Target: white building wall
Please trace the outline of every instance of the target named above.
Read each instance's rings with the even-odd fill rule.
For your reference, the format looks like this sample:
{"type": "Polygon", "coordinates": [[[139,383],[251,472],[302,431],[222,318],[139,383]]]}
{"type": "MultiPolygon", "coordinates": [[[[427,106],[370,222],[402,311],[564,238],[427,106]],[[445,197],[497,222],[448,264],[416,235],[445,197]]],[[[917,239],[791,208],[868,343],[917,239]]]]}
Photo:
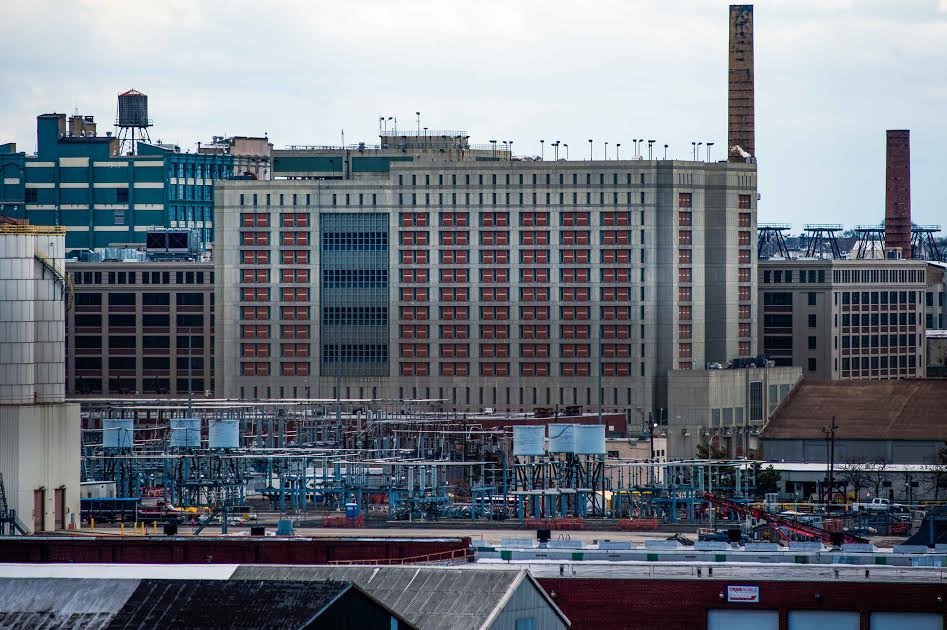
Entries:
{"type": "Polygon", "coordinates": [[[65,525],[79,521],[80,459],[81,424],[79,404],[52,404],[48,405],[0,405],[0,473],[3,477],[8,501],[23,525],[32,531],[37,520],[34,511],[34,491],[44,489],[45,531],[54,531],[56,522],[55,505],[55,488],[65,488],[65,525]]]}

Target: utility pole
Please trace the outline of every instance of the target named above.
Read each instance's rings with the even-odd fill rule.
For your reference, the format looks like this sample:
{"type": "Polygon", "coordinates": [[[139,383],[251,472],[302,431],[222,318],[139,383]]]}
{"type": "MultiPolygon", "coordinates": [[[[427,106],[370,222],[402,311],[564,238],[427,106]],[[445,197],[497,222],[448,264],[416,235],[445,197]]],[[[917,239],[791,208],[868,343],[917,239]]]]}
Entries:
{"type": "Polygon", "coordinates": [[[835,445],[836,435],[837,429],[836,418],[833,414],[831,426],[827,427],[823,427],[823,432],[825,432],[829,447],[828,485],[828,489],[826,494],[824,504],[827,513],[831,502],[831,496],[834,486],[834,467],[835,445]]]}

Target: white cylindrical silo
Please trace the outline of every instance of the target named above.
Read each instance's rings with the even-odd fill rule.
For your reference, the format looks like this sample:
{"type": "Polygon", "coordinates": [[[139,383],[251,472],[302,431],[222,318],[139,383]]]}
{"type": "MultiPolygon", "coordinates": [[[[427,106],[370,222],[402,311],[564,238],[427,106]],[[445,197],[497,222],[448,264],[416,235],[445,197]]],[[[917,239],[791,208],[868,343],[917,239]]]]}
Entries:
{"type": "Polygon", "coordinates": [[[232,418],[225,418],[223,419],[210,419],[208,425],[208,445],[210,449],[235,449],[239,448],[239,420],[232,418]]]}
{"type": "Polygon", "coordinates": [[[575,446],[574,453],[586,455],[605,455],[605,425],[576,425],[575,430],[575,438],[574,442],[575,446]]]}
{"type": "Polygon", "coordinates": [[[545,449],[545,425],[515,425],[513,428],[513,454],[517,456],[540,456],[544,455],[545,449]]]}
{"type": "Polygon", "coordinates": [[[36,399],[34,345],[35,332],[34,317],[35,291],[34,252],[36,237],[31,234],[0,234],[0,404],[32,404],[36,399]]]}
{"type": "Polygon", "coordinates": [[[574,453],[575,425],[571,424],[548,424],[548,431],[549,442],[548,449],[549,453],[574,453]]]}
{"type": "Polygon", "coordinates": [[[67,290],[64,261],[65,248],[63,235],[39,234],[35,237],[33,267],[35,276],[34,303],[34,362],[36,403],[64,402],[65,394],[65,298],[67,290]]]}
{"type": "Polygon", "coordinates": [[[170,425],[170,446],[173,448],[199,448],[201,441],[201,420],[198,418],[172,418],[170,425]]]}

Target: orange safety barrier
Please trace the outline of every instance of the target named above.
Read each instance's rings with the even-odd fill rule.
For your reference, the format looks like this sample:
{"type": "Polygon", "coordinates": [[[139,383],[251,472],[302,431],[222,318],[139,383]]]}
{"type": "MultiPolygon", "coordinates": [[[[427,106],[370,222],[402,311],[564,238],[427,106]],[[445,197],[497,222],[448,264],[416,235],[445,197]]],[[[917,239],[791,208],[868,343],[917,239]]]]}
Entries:
{"type": "Polygon", "coordinates": [[[657,518],[637,518],[635,519],[619,519],[616,524],[617,531],[652,531],[657,530],[659,526],[659,522],[657,518]]]}

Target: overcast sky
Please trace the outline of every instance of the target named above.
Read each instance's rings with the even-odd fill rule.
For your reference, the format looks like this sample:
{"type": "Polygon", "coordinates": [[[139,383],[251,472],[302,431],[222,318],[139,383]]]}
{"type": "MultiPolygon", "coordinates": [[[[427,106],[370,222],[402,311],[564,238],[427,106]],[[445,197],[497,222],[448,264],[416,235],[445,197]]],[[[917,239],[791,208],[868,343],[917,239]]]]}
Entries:
{"type": "MultiPolygon", "coordinates": [[[[90,113],[102,124],[114,121],[116,94],[132,87],[148,94],[153,138],[191,148],[215,135],[268,135],[277,146],[339,143],[342,129],[347,143],[377,141],[379,115],[398,116],[399,127],[414,127],[418,109],[423,127],[466,130],[474,143],[513,139],[515,154],[539,154],[540,141],[569,143],[571,159],[587,157],[590,137],[600,160],[606,140],[612,160],[619,142],[622,157],[631,157],[633,137],[670,144],[670,156],[690,159],[692,141],[715,142],[711,159],[723,158],[726,137],[728,2],[712,0],[521,0],[233,1],[34,1],[5,3],[0,30],[5,52],[0,69],[0,142],[13,141],[29,153],[35,151],[35,115],[49,111],[90,113]]],[[[885,129],[911,129],[913,221],[947,224],[943,190],[947,149],[947,0],[765,0],[755,6],[757,150],[761,199],[759,221],[785,221],[799,229],[806,222],[873,223],[883,220],[885,129]]]]}

